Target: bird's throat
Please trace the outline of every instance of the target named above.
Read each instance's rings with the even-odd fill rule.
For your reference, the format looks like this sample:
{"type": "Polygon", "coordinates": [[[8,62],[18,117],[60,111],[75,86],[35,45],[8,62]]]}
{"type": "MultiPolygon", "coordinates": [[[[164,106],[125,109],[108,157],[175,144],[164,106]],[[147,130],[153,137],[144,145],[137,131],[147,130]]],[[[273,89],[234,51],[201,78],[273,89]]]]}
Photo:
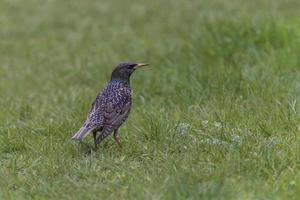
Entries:
{"type": "Polygon", "coordinates": [[[130,79],[127,77],[111,77],[111,81],[121,82],[126,84],[130,85],[130,79]]]}
{"type": "Polygon", "coordinates": [[[111,77],[111,81],[116,81],[125,83],[129,84],[130,83],[130,79],[131,73],[126,71],[124,71],[114,70],[112,73],[111,77]]]}

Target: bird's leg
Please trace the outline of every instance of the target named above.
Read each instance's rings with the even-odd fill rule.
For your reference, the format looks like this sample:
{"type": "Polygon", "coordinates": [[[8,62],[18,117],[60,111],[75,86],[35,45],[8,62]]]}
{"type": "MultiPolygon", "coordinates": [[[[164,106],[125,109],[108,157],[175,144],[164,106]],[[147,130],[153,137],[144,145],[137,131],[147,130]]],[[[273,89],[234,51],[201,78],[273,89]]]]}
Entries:
{"type": "Polygon", "coordinates": [[[94,131],[93,134],[94,141],[95,147],[96,150],[97,148],[97,131],[94,131]]]}
{"type": "Polygon", "coordinates": [[[122,146],[120,142],[119,132],[118,129],[116,129],[113,134],[113,136],[119,147],[121,148],[122,146]]]}

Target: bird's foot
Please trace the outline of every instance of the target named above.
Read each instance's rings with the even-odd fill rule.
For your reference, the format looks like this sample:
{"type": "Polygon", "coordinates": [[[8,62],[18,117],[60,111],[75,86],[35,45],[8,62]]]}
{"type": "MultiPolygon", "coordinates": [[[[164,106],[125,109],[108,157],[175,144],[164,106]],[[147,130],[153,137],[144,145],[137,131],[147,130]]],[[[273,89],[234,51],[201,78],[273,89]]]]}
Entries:
{"type": "Polygon", "coordinates": [[[120,149],[121,147],[122,149],[121,141],[120,143],[120,138],[118,137],[116,137],[114,138],[116,142],[120,149]]]}

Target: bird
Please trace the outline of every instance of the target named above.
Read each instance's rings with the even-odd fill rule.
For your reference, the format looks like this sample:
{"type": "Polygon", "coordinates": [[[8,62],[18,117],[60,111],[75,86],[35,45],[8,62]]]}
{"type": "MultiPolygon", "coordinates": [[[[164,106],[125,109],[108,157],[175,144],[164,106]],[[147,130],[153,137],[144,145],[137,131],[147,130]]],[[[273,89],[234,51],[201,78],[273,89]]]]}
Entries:
{"type": "Polygon", "coordinates": [[[98,94],[96,98],[92,104],[85,121],[79,130],[73,135],[72,139],[80,141],[84,139],[88,134],[92,133],[94,141],[95,148],[109,135],[113,132],[113,137],[120,148],[121,144],[119,134],[119,129],[121,125],[125,122],[129,115],[131,109],[132,101],[132,90],[130,84],[130,78],[133,72],[137,69],[149,65],[149,64],[144,63],[122,62],[115,67],[111,74],[110,80],[104,89],[98,94]]]}

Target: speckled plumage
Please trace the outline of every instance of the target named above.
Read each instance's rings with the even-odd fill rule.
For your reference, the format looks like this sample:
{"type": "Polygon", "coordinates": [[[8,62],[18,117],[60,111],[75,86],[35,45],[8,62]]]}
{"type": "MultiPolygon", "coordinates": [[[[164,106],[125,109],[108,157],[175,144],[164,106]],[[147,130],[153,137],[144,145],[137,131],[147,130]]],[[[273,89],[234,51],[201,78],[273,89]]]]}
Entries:
{"type": "Polygon", "coordinates": [[[114,137],[116,141],[120,144],[118,138],[118,129],[123,123],[127,118],[130,112],[131,106],[131,89],[129,80],[131,75],[136,68],[139,68],[136,66],[145,66],[145,64],[125,63],[121,63],[116,67],[111,76],[111,80],[108,84],[99,95],[98,95],[93,103],[86,120],[82,127],[79,130],[72,138],[78,140],[82,140],[87,134],[92,132],[94,136],[95,145],[99,144],[102,140],[106,138],[110,133],[114,132],[114,137]],[[97,138],[97,132],[100,132],[100,134],[97,138]]]}

